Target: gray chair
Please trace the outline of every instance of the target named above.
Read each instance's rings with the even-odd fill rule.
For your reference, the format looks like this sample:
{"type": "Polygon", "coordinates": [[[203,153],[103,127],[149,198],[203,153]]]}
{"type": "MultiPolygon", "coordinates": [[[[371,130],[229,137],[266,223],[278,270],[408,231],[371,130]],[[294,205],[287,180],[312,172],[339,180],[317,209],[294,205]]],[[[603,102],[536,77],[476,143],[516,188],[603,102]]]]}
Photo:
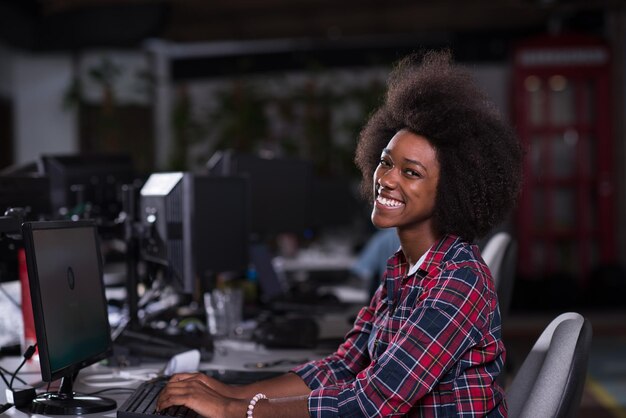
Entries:
{"type": "Polygon", "coordinates": [[[544,330],[525,359],[507,390],[507,399],[509,410],[509,418],[565,418],[576,417],[580,404],[586,377],[588,360],[592,336],[592,328],[590,322],[578,313],[571,312],[558,315],[544,330]]]}
{"type": "Polygon", "coordinates": [[[512,238],[510,234],[506,232],[497,232],[487,240],[481,253],[484,260],[490,268],[496,287],[501,280],[501,267],[507,247],[512,240],[512,238]]]}
{"type": "Polygon", "coordinates": [[[496,233],[487,240],[481,252],[483,258],[491,271],[498,296],[500,309],[502,320],[504,322],[509,313],[515,279],[515,275],[517,258],[517,241],[507,232],[502,231],[496,233]]]}

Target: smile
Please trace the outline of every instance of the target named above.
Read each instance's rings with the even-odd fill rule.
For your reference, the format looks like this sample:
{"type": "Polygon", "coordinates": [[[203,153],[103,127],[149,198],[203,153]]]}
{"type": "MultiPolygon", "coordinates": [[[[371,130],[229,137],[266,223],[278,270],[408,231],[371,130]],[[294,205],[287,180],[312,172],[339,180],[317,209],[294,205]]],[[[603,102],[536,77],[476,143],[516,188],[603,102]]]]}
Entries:
{"type": "Polygon", "coordinates": [[[393,199],[383,197],[379,195],[378,197],[377,195],[376,201],[380,204],[386,207],[394,208],[399,207],[404,205],[404,203],[400,201],[393,199]]]}

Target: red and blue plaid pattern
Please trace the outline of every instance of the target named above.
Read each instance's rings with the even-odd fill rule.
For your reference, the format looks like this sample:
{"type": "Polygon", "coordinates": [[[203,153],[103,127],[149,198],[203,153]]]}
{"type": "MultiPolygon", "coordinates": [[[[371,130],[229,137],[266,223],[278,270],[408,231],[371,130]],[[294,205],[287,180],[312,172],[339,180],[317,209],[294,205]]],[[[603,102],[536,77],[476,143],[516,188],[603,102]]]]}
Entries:
{"type": "Polygon", "coordinates": [[[477,248],[454,236],[446,236],[431,248],[417,273],[407,277],[409,267],[401,250],[390,258],[384,280],[368,306],[361,309],[352,329],[336,352],[325,359],[308,363],[293,370],[313,389],[308,400],[311,417],[387,417],[391,416],[432,417],[482,416],[506,417],[507,413],[503,389],[495,382],[504,364],[505,350],[501,337],[501,325],[497,299],[491,275],[477,248]]]}

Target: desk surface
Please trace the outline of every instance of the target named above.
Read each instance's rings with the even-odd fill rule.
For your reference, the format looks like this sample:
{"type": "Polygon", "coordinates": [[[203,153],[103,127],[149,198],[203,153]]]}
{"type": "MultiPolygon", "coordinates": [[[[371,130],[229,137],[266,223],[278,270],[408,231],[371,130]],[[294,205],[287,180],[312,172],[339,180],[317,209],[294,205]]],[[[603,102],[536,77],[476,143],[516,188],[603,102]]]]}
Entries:
{"type": "MultiPolygon", "coordinates": [[[[326,355],[328,351],[282,349],[268,349],[253,342],[230,340],[215,341],[215,353],[212,361],[200,364],[200,370],[213,369],[253,370],[253,364],[270,365],[259,369],[263,371],[275,370],[280,371],[287,371],[296,364],[306,361],[320,358],[326,355]]],[[[141,379],[160,372],[165,364],[147,364],[139,366],[120,369],[96,364],[81,371],[74,386],[75,391],[81,393],[91,393],[108,388],[135,388],[141,383],[141,379]]],[[[30,362],[25,365],[18,376],[30,384],[34,384],[42,379],[36,362],[30,362]]],[[[21,360],[20,356],[0,359],[0,365],[10,371],[15,370],[21,360]]],[[[43,417],[43,415],[32,414],[20,411],[15,408],[11,408],[2,414],[3,416],[24,418],[29,417],[43,417]]],[[[130,391],[121,391],[113,393],[108,393],[101,395],[116,400],[119,406],[130,395],[130,391]]],[[[91,414],[82,416],[98,418],[103,417],[116,418],[116,410],[103,413],[91,414]]],[[[4,382],[0,380],[0,404],[4,404],[6,400],[4,382]]]]}

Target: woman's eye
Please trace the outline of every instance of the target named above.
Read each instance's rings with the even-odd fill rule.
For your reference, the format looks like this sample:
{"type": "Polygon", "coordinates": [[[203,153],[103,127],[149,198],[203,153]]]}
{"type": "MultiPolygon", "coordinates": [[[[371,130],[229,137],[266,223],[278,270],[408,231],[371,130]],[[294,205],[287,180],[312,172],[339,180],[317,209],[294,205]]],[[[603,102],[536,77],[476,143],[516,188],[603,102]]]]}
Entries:
{"type": "Polygon", "coordinates": [[[382,159],[379,161],[379,165],[382,166],[387,167],[391,166],[391,163],[388,161],[384,159],[382,159]]]}
{"type": "Polygon", "coordinates": [[[405,172],[408,176],[415,177],[421,177],[420,173],[419,173],[416,171],[410,169],[406,169],[405,172]]]}

